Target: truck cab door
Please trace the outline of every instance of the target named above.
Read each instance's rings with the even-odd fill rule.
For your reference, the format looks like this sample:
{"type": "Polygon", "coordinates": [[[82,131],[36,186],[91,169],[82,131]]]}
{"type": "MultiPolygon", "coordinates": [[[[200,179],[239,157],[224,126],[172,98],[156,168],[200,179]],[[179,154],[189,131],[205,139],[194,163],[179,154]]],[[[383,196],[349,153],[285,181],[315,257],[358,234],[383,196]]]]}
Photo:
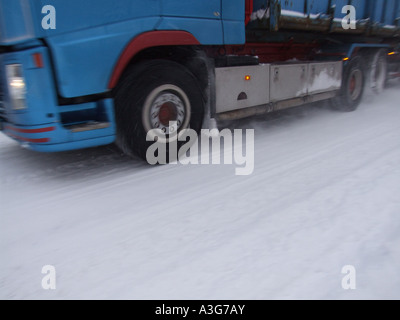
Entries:
{"type": "Polygon", "coordinates": [[[162,15],[168,16],[183,17],[199,18],[206,19],[220,19],[221,13],[221,0],[183,0],[163,0],[162,9],[162,15]]]}
{"type": "Polygon", "coordinates": [[[224,31],[224,44],[244,44],[246,40],[245,37],[245,17],[246,15],[245,10],[246,6],[248,8],[253,7],[249,2],[254,0],[221,0],[222,6],[222,20],[224,31]]]}
{"type": "Polygon", "coordinates": [[[157,28],[159,30],[178,30],[190,32],[201,44],[208,45],[214,45],[223,44],[223,31],[221,19],[221,0],[162,0],[162,9],[161,14],[162,20],[160,24],[157,28]]]}

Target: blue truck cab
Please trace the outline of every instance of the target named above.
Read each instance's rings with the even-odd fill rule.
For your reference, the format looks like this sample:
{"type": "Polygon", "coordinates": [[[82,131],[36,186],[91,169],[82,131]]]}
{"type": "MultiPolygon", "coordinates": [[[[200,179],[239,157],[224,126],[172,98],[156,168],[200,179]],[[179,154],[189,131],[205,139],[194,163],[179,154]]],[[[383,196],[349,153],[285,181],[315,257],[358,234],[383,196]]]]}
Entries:
{"type": "Polygon", "coordinates": [[[125,67],[124,52],[127,48],[134,49],[136,39],[137,51],[150,47],[168,44],[167,37],[173,45],[206,45],[239,44],[245,42],[244,14],[243,0],[209,0],[205,1],[189,0],[183,2],[176,0],[121,0],[117,1],[103,0],[68,1],[60,0],[0,0],[0,92],[1,96],[0,115],[1,126],[5,133],[32,149],[39,151],[59,151],[103,145],[114,142],[116,132],[113,101],[111,92],[118,82],[121,71],[121,64],[125,67]],[[45,27],[53,13],[49,8],[54,8],[55,29],[45,27]]]}

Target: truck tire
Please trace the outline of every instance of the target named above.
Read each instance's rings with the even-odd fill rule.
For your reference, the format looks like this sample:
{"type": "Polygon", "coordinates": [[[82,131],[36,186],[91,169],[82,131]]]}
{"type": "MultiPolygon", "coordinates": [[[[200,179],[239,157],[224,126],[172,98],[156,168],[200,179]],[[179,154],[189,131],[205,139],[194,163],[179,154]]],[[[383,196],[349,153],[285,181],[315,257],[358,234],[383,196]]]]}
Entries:
{"type": "Polygon", "coordinates": [[[185,142],[178,142],[176,137],[186,129],[192,129],[199,133],[202,126],[204,111],[204,102],[202,93],[197,81],[193,74],[183,66],[175,62],[164,60],[150,60],[133,66],[126,71],[115,92],[115,110],[117,129],[117,144],[126,154],[136,155],[145,160],[148,148],[156,141],[166,144],[166,163],[175,161],[178,157],[178,152],[170,154],[169,145],[173,140],[177,145],[177,151],[185,142]],[[154,137],[152,141],[146,141],[146,135],[153,129],[159,129],[160,136],[154,137]],[[171,121],[175,122],[176,126],[169,126],[171,121]]]}
{"type": "Polygon", "coordinates": [[[363,66],[363,59],[359,56],[355,56],[357,57],[352,58],[344,68],[342,86],[338,96],[332,99],[332,104],[333,108],[340,111],[349,112],[355,111],[359,105],[362,99],[364,91],[365,83],[365,74],[363,66]]]}
{"type": "Polygon", "coordinates": [[[386,85],[387,80],[388,76],[387,63],[387,53],[385,49],[381,49],[372,56],[370,74],[370,84],[371,88],[374,93],[378,94],[382,93],[386,85]]]}

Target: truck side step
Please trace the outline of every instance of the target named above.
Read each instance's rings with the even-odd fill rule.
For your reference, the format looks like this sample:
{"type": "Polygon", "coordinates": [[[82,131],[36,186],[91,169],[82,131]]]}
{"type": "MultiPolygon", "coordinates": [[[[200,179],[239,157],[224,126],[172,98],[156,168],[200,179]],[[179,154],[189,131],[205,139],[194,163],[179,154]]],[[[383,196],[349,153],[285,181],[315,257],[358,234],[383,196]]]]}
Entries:
{"type": "Polygon", "coordinates": [[[111,124],[108,122],[90,122],[86,123],[68,126],[66,128],[72,132],[74,133],[90,131],[95,130],[104,129],[110,127],[111,124]]]}

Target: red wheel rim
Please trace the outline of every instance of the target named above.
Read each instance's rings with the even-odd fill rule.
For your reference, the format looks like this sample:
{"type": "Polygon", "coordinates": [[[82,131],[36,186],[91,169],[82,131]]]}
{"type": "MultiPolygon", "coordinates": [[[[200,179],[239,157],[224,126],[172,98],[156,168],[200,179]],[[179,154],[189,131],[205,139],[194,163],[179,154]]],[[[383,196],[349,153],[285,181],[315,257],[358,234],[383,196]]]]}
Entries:
{"type": "Polygon", "coordinates": [[[353,75],[350,81],[350,86],[349,84],[350,88],[348,89],[350,89],[350,93],[353,94],[355,90],[356,86],[356,79],[354,75],[353,75]]]}
{"type": "Polygon", "coordinates": [[[175,105],[171,102],[166,102],[160,107],[159,114],[159,119],[162,125],[167,126],[169,126],[169,123],[177,120],[177,109],[175,105]]]}

